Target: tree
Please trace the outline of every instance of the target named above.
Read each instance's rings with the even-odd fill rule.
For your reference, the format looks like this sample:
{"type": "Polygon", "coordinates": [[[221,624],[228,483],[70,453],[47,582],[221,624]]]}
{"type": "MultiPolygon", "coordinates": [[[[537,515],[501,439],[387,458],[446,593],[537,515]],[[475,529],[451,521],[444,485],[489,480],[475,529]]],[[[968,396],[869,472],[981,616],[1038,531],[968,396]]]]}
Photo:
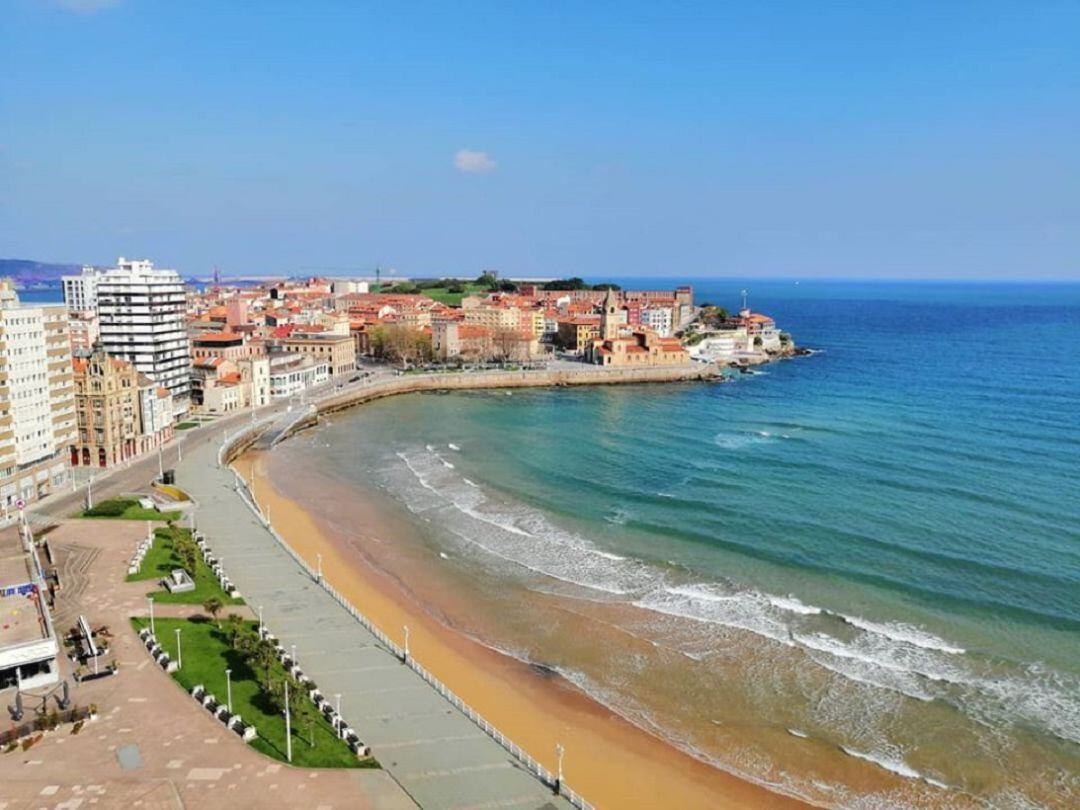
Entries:
{"type": "Polygon", "coordinates": [[[621,290],[621,286],[617,284],[613,283],[600,283],[592,286],[592,290],[597,291],[605,291],[610,290],[619,291],[621,290]]]}
{"type": "Polygon", "coordinates": [[[288,703],[292,733],[300,737],[299,729],[304,728],[308,734],[308,741],[310,747],[314,747],[314,726],[317,714],[314,706],[304,693],[304,688],[298,681],[287,675],[282,680],[274,682],[268,693],[268,697],[273,708],[280,713],[284,713],[286,707],[285,696],[285,682],[289,684],[288,703]]]}
{"type": "Polygon", "coordinates": [[[248,660],[253,669],[262,670],[265,676],[267,693],[271,692],[271,682],[270,677],[277,660],[277,651],[274,645],[268,640],[264,638],[258,638],[248,653],[248,660]]]}
{"type": "MultiPolygon", "coordinates": [[[[216,623],[219,612],[223,609],[223,602],[218,596],[210,596],[203,604],[203,609],[209,613],[213,617],[216,623]]],[[[220,629],[220,624],[217,625],[220,629]]]]}
{"type": "Polygon", "coordinates": [[[173,530],[173,546],[174,552],[181,565],[194,580],[199,554],[199,550],[197,545],[191,538],[189,534],[181,530],[173,530]]]}
{"type": "Polygon", "coordinates": [[[491,271],[485,271],[476,279],[476,284],[482,286],[486,289],[493,290],[497,288],[499,282],[498,279],[497,274],[491,271]]]}
{"type": "Polygon", "coordinates": [[[582,290],[590,288],[580,277],[574,277],[566,279],[560,279],[547,282],[543,285],[543,290],[552,290],[556,291],[569,290],[582,290]]]}
{"type": "Polygon", "coordinates": [[[243,620],[239,615],[231,614],[225,619],[225,630],[230,646],[234,650],[239,649],[242,643],[241,639],[247,629],[243,620]]]}
{"type": "Polygon", "coordinates": [[[504,327],[493,330],[492,337],[492,353],[495,359],[503,361],[515,359],[519,351],[521,339],[519,334],[512,329],[504,327]]]}

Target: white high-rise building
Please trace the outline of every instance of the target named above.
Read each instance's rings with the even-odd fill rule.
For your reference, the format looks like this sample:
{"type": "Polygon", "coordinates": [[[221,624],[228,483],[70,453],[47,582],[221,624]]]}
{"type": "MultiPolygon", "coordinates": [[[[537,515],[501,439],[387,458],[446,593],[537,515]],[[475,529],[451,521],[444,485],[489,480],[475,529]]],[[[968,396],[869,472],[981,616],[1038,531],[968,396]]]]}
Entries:
{"type": "Polygon", "coordinates": [[[65,304],[70,312],[91,312],[97,310],[97,284],[103,274],[102,270],[89,266],[84,266],[80,275],[66,275],[62,276],[63,291],[65,304]]]}
{"type": "Polygon", "coordinates": [[[172,396],[177,414],[189,409],[191,377],[189,342],[185,326],[186,297],[183,282],[174,270],[155,269],[151,261],[127,260],[121,257],[116,268],[105,271],[96,284],[100,337],[105,349],[110,355],[132,362],[137,370],[167,389],[172,396]]]}
{"type": "Polygon", "coordinates": [[[77,435],[77,417],[66,309],[61,306],[21,306],[10,282],[0,280],[0,517],[7,517],[21,501],[29,503],[64,487],[69,479],[68,455],[77,435]]]}

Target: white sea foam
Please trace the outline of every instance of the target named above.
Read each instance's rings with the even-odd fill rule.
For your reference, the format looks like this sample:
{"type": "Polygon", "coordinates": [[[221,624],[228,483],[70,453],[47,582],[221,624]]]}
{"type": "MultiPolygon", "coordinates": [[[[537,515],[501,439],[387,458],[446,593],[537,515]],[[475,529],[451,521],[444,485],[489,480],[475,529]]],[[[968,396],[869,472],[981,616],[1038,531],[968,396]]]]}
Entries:
{"type": "Polygon", "coordinates": [[[837,617],[858,628],[873,633],[898,641],[929,649],[952,654],[963,654],[967,650],[951,645],[944,640],[930,633],[908,624],[900,623],[882,623],[870,621],[860,617],[837,613],[837,617]]]}
{"type": "MultiPolygon", "coordinates": [[[[586,589],[602,602],[617,596],[644,610],[695,623],[686,627],[701,638],[703,651],[732,631],[745,631],[778,644],[801,649],[809,661],[850,682],[923,701],[944,700],[986,727],[1000,728],[1023,722],[1065,739],[1080,742],[1080,680],[1037,665],[1025,669],[1009,663],[987,663],[928,630],[910,624],[877,620],[833,612],[802,601],[792,594],[776,595],[709,582],[672,584],[669,580],[682,574],[598,548],[588,539],[559,527],[540,512],[526,505],[491,495],[444,463],[435,450],[398,453],[416,486],[402,480],[394,489],[418,515],[440,510],[434,523],[445,528],[466,545],[529,571],[586,589]]],[[[752,433],[750,441],[766,440],[752,433]]]]}
{"type": "Polygon", "coordinates": [[[791,735],[796,737],[805,739],[809,737],[807,733],[797,729],[793,728],[786,728],[787,732],[791,735]]]}
{"type": "Polygon", "coordinates": [[[438,495],[429,508],[449,507],[454,510],[441,519],[447,529],[462,540],[497,557],[532,571],[577,585],[616,595],[625,595],[646,587],[659,575],[643,563],[601,550],[584,538],[555,526],[541,513],[523,504],[492,499],[482,488],[453,472],[453,468],[435,452],[408,452],[397,454],[424,490],[438,495]]]}
{"type": "Polygon", "coordinates": [[[806,605],[796,598],[792,596],[783,597],[766,595],[767,601],[775,607],[795,613],[806,615],[816,615],[822,613],[822,609],[817,607],[806,605]]]}
{"type": "Polygon", "coordinates": [[[666,587],[655,590],[634,602],[636,606],[666,614],[747,631],[788,646],[794,646],[787,625],[771,615],[764,600],[751,592],[729,592],[721,590],[716,586],[706,583],[698,585],[666,587]]]}
{"type": "Polygon", "coordinates": [[[447,447],[452,450],[455,451],[460,451],[460,447],[457,445],[453,443],[448,443],[447,447]]]}
{"type": "Polygon", "coordinates": [[[841,750],[848,755],[874,764],[897,775],[913,779],[924,779],[923,774],[911,767],[901,759],[862,752],[840,745],[841,750]]]}

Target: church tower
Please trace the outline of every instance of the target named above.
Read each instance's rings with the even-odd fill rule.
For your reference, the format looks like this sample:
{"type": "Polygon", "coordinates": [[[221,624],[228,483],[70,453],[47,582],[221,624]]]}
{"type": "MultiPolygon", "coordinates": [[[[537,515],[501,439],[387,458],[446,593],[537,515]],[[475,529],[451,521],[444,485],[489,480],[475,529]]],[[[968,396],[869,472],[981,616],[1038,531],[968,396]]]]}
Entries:
{"type": "Polygon", "coordinates": [[[603,310],[601,318],[601,338],[604,340],[612,340],[617,338],[619,330],[618,307],[614,290],[609,288],[603,302],[603,310]]]}

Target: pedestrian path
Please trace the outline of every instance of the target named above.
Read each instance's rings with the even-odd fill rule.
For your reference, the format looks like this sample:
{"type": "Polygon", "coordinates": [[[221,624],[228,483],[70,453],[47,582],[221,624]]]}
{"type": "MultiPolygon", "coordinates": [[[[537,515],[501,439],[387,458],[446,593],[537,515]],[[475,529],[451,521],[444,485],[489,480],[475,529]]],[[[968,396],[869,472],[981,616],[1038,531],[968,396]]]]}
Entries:
{"type": "Polygon", "coordinates": [[[528,772],[503,748],[402,662],[303,570],[254,515],[234,488],[234,473],[217,465],[217,446],[205,444],[186,454],[177,471],[179,484],[198,503],[198,526],[251,607],[262,607],[264,622],[288,650],[295,643],[299,663],[330,701],[341,695],[342,715],[368,745],[383,766],[423,809],[521,808],[539,810],[567,810],[571,805],[528,772]]]}

